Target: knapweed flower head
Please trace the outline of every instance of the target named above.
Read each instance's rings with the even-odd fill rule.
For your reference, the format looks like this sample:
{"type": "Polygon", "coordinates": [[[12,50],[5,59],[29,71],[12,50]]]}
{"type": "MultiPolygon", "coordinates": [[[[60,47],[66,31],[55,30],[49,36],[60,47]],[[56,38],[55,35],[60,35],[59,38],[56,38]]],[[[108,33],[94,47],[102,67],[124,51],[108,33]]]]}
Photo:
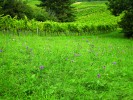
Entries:
{"type": "Polygon", "coordinates": [[[4,51],[2,50],[0,50],[0,53],[4,51]]]}
{"type": "Polygon", "coordinates": [[[86,42],[89,42],[89,40],[86,40],[86,42]]]}
{"type": "Polygon", "coordinates": [[[44,66],[40,66],[40,70],[43,70],[44,68],[44,66]]]}
{"type": "Polygon", "coordinates": [[[99,78],[102,76],[99,74],[96,76],[99,78]]]}
{"type": "Polygon", "coordinates": [[[112,63],[115,65],[118,63],[114,62],[112,63]]]}

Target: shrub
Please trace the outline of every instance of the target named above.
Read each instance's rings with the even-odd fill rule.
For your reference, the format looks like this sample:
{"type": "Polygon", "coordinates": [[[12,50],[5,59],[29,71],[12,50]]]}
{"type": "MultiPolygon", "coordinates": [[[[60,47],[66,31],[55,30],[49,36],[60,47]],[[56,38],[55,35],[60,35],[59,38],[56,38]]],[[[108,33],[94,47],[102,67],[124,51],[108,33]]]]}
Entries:
{"type": "Polygon", "coordinates": [[[35,20],[39,21],[43,21],[43,22],[47,20],[56,21],[57,21],[57,19],[53,14],[49,14],[48,11],[47,13],[45,9],[34,8],[33,11],[33,16],[35,20]]]}
{"type": "Polygon", "coordinates": [[[51,32],[52,31],[52,27],[51,23],[47,22],[45,22],[43,26],[44,31],[47,32],[51,32]]]}
{"type": "Polygon", "coordinates": [[[68,24],[68,30],[71,32],[78,32],[79,34],[80,30],[77,25],[72,24],[68,24]]]}
{"type": "Polygon", "coordinates": [[[124,32],[126,37],[133,37],[133,10],[131,10],[127,12],[126,11],[124,16],[121,21],[122,22],[119,22],[120,27],[123,29],[123,33],[124,32]]]}
{"type": "Polygon", "coordinates": [[[90,27],[86,25],[85,24],[82,28],[83,32],[89,32],[90,31],[90,27]]]}
{"type": "Polygon", "coordinates": [[[107,3],[108,7],[108,8],[112,13],[113,15],[117,16],[123,13],[123,15],[124,15],[119,23],[119,26],[122,28],[125,35],[125,36],[129,38],[129,37],[133,37],[133,0],[107,0],[110,2],[107,3]]]}
{"type": "Polygon", "coordinates": [[[18,19],[24,18],[24,16],[26,16],[30,19],[34,18],[33,17],[32,11],[33,13],[33,11],[31,7],[29,6],[24,2],[20,0],[1,0],[0,3],[0,14],[4,14],[4,17],[6,15],[10,15],[12,18],[16,16],[17,16],[18,19]]]}

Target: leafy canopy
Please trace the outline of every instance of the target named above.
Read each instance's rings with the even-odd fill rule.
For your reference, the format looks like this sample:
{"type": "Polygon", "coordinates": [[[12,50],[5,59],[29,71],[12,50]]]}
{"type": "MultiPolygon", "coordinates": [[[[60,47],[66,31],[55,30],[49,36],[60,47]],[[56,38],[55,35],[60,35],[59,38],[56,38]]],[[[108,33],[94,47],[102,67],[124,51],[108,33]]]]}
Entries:
{"type": "Polygon", "coordinates": [[[119,23],[119,25],[123,30],[124,33],[126,37],[133,37],[133,0],[107,0],[109,1],[107,5],[108,5],[108,9],[112,12],[113,15],[117,16],[121,14],[122,13],[124,13],[124,15],[119,23]]]}
{"type": "Polygon", "coordinates": [[[18,16],[16,17],[19,19],[24,18],[24,16],[26,16],[31,19],[32,17],[32,12],[33,12],[31,8],[32,7],[30,7],[26,4],[27,3],[22,1],[22,0],[0,0],[0,14],[9,15],[12,17],[18,16]]]}
{"type": "Polygon", "coordinates": [[[52,15],[56,16],[58,20],[58,21],[65,22],[74,21],[74,16],[75,18],[74,14],[73,9],[71,6],[72,3],[71,0],[40,0],[41,2],[42,3],[38,6],[45,8],[46,8],[47,11],[52,15]]]}

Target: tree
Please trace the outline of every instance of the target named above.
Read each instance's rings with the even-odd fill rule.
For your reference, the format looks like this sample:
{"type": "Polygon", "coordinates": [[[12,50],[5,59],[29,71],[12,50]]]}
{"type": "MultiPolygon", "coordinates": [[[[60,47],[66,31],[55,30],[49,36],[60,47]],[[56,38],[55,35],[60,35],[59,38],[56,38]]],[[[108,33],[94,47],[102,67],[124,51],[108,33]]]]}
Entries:
{"type": "Polygon", "coordinates": [[[45,8],[46,8],[47,12],[48,11],[52,16],[53,14],[57,17],[58,21],[63,22],[69,22],[74,21],[74,19],[75,15],[74,17],[73,7],[71,7],[72,2],[70,1],[72,0],[40,0],[41,2],[39,6],[45,8]]]}
{"type": "Polygon", "coordinates": [[[29,7],[26,3],[21,0],[0,0],[0,14],[9,15],[12,17],[18,16],[16,17],[19,19],[24,18],[24,16],[26,16],[30,19],[32,19],[32,12],[33,12],[31,8],[32,7],[29,7]]]}
{"type": "Polygon", "coordinates": [[[133,37],[133,0],[107,0],[110,2],[107,3],[108,7],[108,8],[112,13],[113,15],[117,16],[121,14],[124,14],[123,17],[122,17],[120,22],[118,23],[119,25],[122,29],[126,37],[133,37]]]}

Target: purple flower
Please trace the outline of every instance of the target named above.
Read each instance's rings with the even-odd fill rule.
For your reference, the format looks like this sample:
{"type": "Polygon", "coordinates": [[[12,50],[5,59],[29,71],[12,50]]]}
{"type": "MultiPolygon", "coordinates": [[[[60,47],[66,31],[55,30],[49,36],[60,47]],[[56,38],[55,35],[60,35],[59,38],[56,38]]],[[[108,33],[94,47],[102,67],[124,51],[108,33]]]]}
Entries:
{"type": "Polygon", "coordinates": [[[113,62],[114,65],[116,65],[116,62],[113,62]]]}
{"type": "Polygon", "coordinates": [[[86,42],[89,42],[89,40],[86,40],[86,42]]]}
{"type": "Polygon", "coordinates": [[[0,50],[0,53],[4,51],[2,50],[0,50]]]}
{"type": "Polygon", "coordinates": [[[102,76],[99,74],[96,76],[99,78],[102,76]]]}
{"type": "Polygon", "coordinates": [[[43,70],[44,68],[44,66],[40,66],[40,70],[43,70]]]}

